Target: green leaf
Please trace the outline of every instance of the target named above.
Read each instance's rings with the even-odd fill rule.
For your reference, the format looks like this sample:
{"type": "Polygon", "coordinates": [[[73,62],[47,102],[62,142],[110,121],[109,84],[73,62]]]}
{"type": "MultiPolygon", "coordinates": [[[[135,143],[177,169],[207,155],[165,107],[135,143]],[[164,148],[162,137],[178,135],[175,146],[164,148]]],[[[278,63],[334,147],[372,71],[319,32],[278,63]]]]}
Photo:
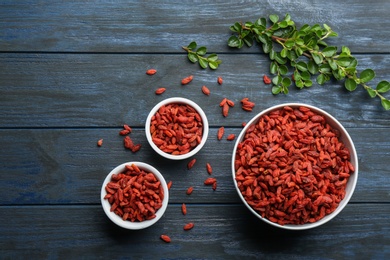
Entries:
{"type": "Polygon", "coordinates": [[[338,68],[337,63],[333,60],[335,59],[329,58],[327,58],[326,61],[327,61],[329,65],[332,70],[337,70],[338,68]]]}
{"type": "Polygon", "coordinates": [[[253,44],[253,36],[254,35],[250,34],[246,36],[243,40],[248,47],[251,47],[253,44]]]}
{"type": "Polygon", "coordinates": [[[283,48],[280,53],[281,57],[286,58],[287,56],[288,50],[285,48],[283,48]]]}
{"type": "Polygon", "coordinates": [[[281,21],[279,24],[280,28],[286,28],[288,26],[288,22],[286,21],[281,21]]]}
{"type": "Polygon", "coordinates": [[[203,47],[201,47],[195,52],[199,55],[202,56],[206,54],[207,50],[207,48],[202,46],[203,47]]]}
{"type": "Polygon", "coordinates": [[[207,60],[201,59],[199,59],[199,65],[204,69],[206,69],[208,67],[208,63],[207,60]]]}
{"type": "Polygon", "coordinates": [[[216,54],[211,54],[207,57],[208,61],[217,61],[218,59],[218,55],[216,54]]]}
{"type": "Polygon", "coordinates": [[[331,46],[327,47],[322,50],[322,54],[326,57],[331,57],[335,55],[337,51],[337,47],[334,47],[331,46]]]}
{"type": "Polygon", "coordinates": [[[288,67],[285,65],[280,65],[279,68],[279,72],[282,76],[283,75],[287,74],[288,70],[288,67]]]}
{"type": "Polygon", "coordinates": [[[310,80],[305,80],[304,84],[306,88],[307,87],[311,87],[313,84],[314,83],[310,80]]]}
{"type": "Polygon", "coordinates": [[[270,19],[274,24],[278,22],[279,18],[278,15],[273,14],[269,16],[270,19]]]}
{"type": "Polygon", "coordinates": [[[301,74],[301,78],[306,81],[307,80],[309,80],[311,76],[309,72],[307,71],[303,71],[301,74]]]}
{"type": "Polygon", "coordinates": [[[379,82],[376,88],[376,90],[380,93],[385,93],[389,91],[390,89],[390,83],[387,81],[383,81],[379,82]]]}
{"type": "Polygon", "coordinates": [[[284,77],[281,83],[283,87],[287,87],[291,85],[291,79],[288,77],[284,77]]]}
{"type": "Polygon", "coordinates": [[[381,103],[383,107],[384,108],[386,109],[384,110],[390,110],[390,100],[384,99],[383,100],[382,98],[381,103]]]}
{"type": "Polygon", "coordinates": [[[294,39],[287,39],[284,44],[288,49],[291,49],[295,44],[295,43],[294,39]]]}
{"type": "Polygon", "coordinates": [[[188,58],[191,62],[196,63],[198,60],[198,56],[194,53],[189,52],[187,56],[188,56],[188,58]]]}
{"type": "Polygon", "coordinates": [[[198,44],[194,41],[190,43],[187,47],[189,50],[193,50],[196,49],[197,45],[198,44]]]}
{"type": "Polygon", "coordinates": [[[217,69],[220,63],[216,61],[209,61],[209,67],[214,70],[217,69]]]}
{"type": "Polygon", "coordinates": [[[278,64],[275,62],[271,62],[270,67],[270,73],[272,74],[276,74],[278,70],[278,64]]]}
{"type": "Polygon", "coordinates": [[[337,58],[336,62],[338,65],[344,67],[348,67],[351,63],[353,60],[353,58],[351,57],[342,57],[338,59],[337,58]]]}
{"type": "Polygon", "coordinates": [[[269,41],[263,44],[263,52],[265,53],[269,53],[272,49],[273,45],[272,47],[272,42],[269,41]]]}
{"type": "Polygon", "coordinates": [[[377,96],[377,92],[371,88],[367,88],[367,91],[370,97],[373,98],[377,96]]]}
{"type": "Polygon", "coordinates": [[[235,35],[231,36],[228,40],[228,46],[231,47],[242,48],[239,46],[243,46],[241,44],[241,40],[236,36],[235,35]]]}
{"type": "Polygon", "coordinates": [[[319,74],[316,79],[317,83],[321,85],[323,85],[326,81],[326,76],[323,74],[319,74]]]}
{"type": "Polygon", "coordinates": [[[357,85],[355,81],[355,80],[348,78],[347,78],[344,83],[345,88],[350,91],[354,91],[356,89],[357,85]]]}
{"type": "Polygon", "coordinates": [[[308,63],[308,71],[312,74],[314,75],[315,74],[318,72],[318,65],[312,60],[311,59],[308,63]]]}
{"type": "Polygon", "coordinates": [[[280,64],[285,64],[287,61],[285,58],[281,57],[280,53],[276,53],[275,57],[275,61],[279,63],[280,64]]]}
{"type": "Polygon", "coordinates": [[[273,94],[276,95],[280,93],[282,89],[280,86],[273,86],[271,91],[272,91],[273,94]]]}
{"type": "Polygon", "coordinates": [[[313,59],[316,64],[321,64],[323,61],[323,57],[317,53],[313,52],[312,55],[313,59]]]}
{"type": "Polygon", "coordinates": [[[276,52],[275,53],[274,49],[271,49],[269,53],[269,56],[270,60],[275,60],[276,52]]]}
{"type": "Polygon", "coordinates": [[[299,70],[302,71],[307,71],[307,64],[305,62],[301,61],[297,63],[295,67],[299,70]]]}
{"type": "Polygon", "coordinates": [[[295,70],[293,74],[295,82],[296,81],[301,80],[301,73],[300,75],[299,71],[295,70]]]}
{"type": "Polygon", "coordinates": [[[283,78],[279,75],[276,76],[272,79],[272,83],[275,85],[279,85],[281,83],[282,79],[283,78]]]}
{"type": "Polygon", "coordinates": [[[268,36],[265,34],[261,34],[257,36],[258,41],[262,42],[264,44],[270,41],[268,36]]]}
{"type": "Polygon", "coordinates": [[[300,78],[299,80],[295,80],[295,84],[298,88],[302,89],[304,87],[304,83],[300,78]]]}
{"type": "Polygon", "coordinates": [[[348,56],[351,55],[351,52],[349,48],[345,46],[342,46],[342,53],[348,55],[348,56]]]}
{"type": "Polygon", "coordinates": [[[363,71],[360,74],[360,82],[362,83],[366,83],[373,79],[375,76],[375,72],[371,69],[367,69],[363,71]]]}

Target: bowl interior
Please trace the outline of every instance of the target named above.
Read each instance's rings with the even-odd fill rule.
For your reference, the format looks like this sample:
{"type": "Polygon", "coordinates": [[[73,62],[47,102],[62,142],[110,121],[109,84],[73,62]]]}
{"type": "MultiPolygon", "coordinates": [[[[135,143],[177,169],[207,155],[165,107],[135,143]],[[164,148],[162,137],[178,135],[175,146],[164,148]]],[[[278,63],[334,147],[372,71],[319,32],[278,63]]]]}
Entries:
{"type": "Polygon", "coordinates": [[[248,209],[256,216],[267,223],[280,228],[294,230],[301,230],[313,228],[324,224],[333,218],[342,211],[342,210],[347,204],[352,196],[357,183],[358,175],[358,162],[356,150],[352,140],[345,128],[331,115],[323,110],[310,105],[298,103],[285,103],[287,104],[282,104],[271,107],[259,113],[248,122],[241,132],[236,141],[233,151],[231,164],[234,184],[239,195],[239,196],[248,209]],[[339,204],[336,210],[332,212],[332,213],[313,223],[309,223],[298,225],[289,224],[283,225],[273,222],[263,217],[258,213],[248,204],[238,187],[236,179],[235,160],[238,144],[243,141],[245,134],[250,126],[255,123],[263,116],[276,109],[280,109],[286,106],[293,108],[301,107],[301,106],[309,108],[314,112],[325,117],[328,124],[333,128],[339,130],[340,134],[339,138],[350,151],[350,163],[354,166],[355,170],[348,180],[346,187],[346,194],[343,200],[339,204]]]}
{"type": "Polygon", "coordinates": [[[142,229],[146,228],[156,223],[164,214],[168,204],[169,198],[169,193],[166,181],[162,175],[157,169],[150,165],[142,162],[128,162],[120,165],[114,168],[106,177],[103,183],[101,190],[101,203],[104,211],[111,221],[112,221],[119,226],[124,228],[133,230],[142,229]],[[156,212],[156,217],[149,220],[145,220],[141,222],[133,222],[126,220],[125,221],[119,216],[115,213],[110,211],[111,206],[108,200],[103,198],[108,194],[105,189],[106,185],[110,182],[112,175],[120,173],[124,171],[126,165],[132,165],[132,163],[136,165],[142,170],[153,173],[160,182],[162,186],[164,192],[164,196],[161,209],[160,207],[156,212]]]}
{"type": "Polygon", "coordinates": [[[191,100],[185,98],[177,97],[172,97],[174,98],[169,98],[162,101],[157,104],[150,112],[146,120],[145,127],[145,133],[148,141],[150,145],[157,153],[166,158],[174,160],[181,160],[189,158],[199,152],[206,142],[208,136],[209,128],[208,120],[204,112],[201,107],[191,100]],[[172,103],[187,104],[194,108],[199,114],[202,120],[203,126],[203,132],[201,142],[194,148],[189,152],[185,154],[178,155],[174,155],[164,152],[153,142],[150,130],[151,120],[153,116],[154,116],[161,106],[166,105],[172,103]]]}

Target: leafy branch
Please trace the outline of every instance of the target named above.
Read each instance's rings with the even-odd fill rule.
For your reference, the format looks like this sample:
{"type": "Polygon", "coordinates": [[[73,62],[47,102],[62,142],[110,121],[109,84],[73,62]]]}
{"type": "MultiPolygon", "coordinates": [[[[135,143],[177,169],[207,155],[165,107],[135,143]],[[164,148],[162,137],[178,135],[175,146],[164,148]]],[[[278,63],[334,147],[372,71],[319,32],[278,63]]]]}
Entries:
{"type": "Polygon", "coordinates": [[[288,94],[289,88],[293,83],[300,89],[313,86],[312,76],[316,75],[316,82],[321,85],[333,78],[339,81],[344,80],[344,87],[350,91],[354,91],[359,84],[367,91],[370,97],[379,97],[382,105],[386,110],[390,110],[390,100],[386,98],[383,94],[390,91],[390,83],[387,81],[380,81],[375,88],[366,84],[375,78],[375,72],[371,69],[366,69],[359,73],[356,68],[358,63],[355,57],[351,55],[350,48],[343,46],[339,54],[336,46],[328,46],[325,40],[330,37],[334,37],[339,36],[329,26],[325,24],[321,26],[317,24],[310,26],[306,24],[299,28],[296,27],[295,23],[288,13],[281,21],[277,15],[270,15],[269,18],[271,24],[267,26],[267,19],[261,17],[253,23],[251,22],[242,23],[236,22],[230,28],[234,33],[228,40],[228,46],[237,48],[241,48],[245,45],[250,47],[256,42],[261,44],[264,53],[268,54],[271,61],[270,68],[271,74],[275,75],[272,79],[272,93],[277,94],[281,93],[288,94]],[[287,74],[292,67],[293,72],[293,76],[288,78],[287,74]]]}
{"type": "Polygon", "coordinates": [[[212,69],[217,69],[219,65],[222,61],[218,59],[218,55],[214,53],[209,55],[208,57],[205,56],[207,52],[207,48],[203,46],[202,46],[197,49],[197,44],[196,42],[192,42],[187,46],[182,48],[189,53],[187,54],[189,60],[194,63],[199,62],[199,65],[205,70],[208,66],[212,69]]]}

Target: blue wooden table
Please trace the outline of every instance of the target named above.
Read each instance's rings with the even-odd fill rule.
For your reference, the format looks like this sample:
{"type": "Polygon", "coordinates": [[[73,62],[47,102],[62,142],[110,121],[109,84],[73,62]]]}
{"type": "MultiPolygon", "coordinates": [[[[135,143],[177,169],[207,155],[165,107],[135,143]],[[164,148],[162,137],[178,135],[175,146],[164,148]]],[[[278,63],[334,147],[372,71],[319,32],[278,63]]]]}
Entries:
{"type": "Polygon", "coordinates": [[[390,46],[389,21],[390,2],[386,0],[372,0],[324,1],[320,0],[219,2],[165,1],[24,1],[2,0],[0,6],[0,259],[161,259],[374,259],[390,259],[390,112],[383,109],[377,99],[371,99],[362,87],[351,93],[345,90],[341,82],[332,81],[320,87],[316,82],[310,89],[301,90],[291,87],[289,95],[272,95],[270,87],[262,82],[262,76],[269,73],[269,60],[259,46],[238,50],[229,48],[226,43],[231,34],[229,26],[236,22],[252,21],[275,13],[282,17],[288,12],[298,25],[327,23],[339,36],[330,40],[332,45],[349,47],[359,62],[358,69],[372,68],[376,73],[375,82],[390,79],[390,46]],[[219,127],[225,126],[225,134],[239,134],[243,123],[268,107],[287,102],[302,102],[325,110],[339,120],[349,132],[356,146],[359,164],[359,178],[355,192],[349,204],[336,218],[318,228],[296,232],[275,228],[257,219],[241,202],[235,189],[230,166],[234,141],[216,139],[219,127]],[[100,191],[104,178],[115,166],[129,161],[143,161],[159,169],[167,181],[172,181],[167,211],[158,223],[147,229],[135,231],[125,230],[112,223],[104,213],[100,203],[100,191]],[[207,114],[210,125],[209,137],[204,148],[194,157],[198,160],[191,170],[187,169],[188,160],[171,162],[156,154],[146,141],[144,124],[149,111],[159,100],[179,95],[197,102],[207,114]],[[208,53],[217,53],[222,62],[217,70],[203,70],[196,64],[189,62],[182,48],[192,41],[208,48],[208,53]],[[118,134],[126,123],[133,128],[132,139],[143,146],[135,154],[123,147],[123,137],[118,134]],[[208,176],[205,166],[210,162],[219,185],[215,191],[202,183],[208,176]],[[218,104],[225,96],[237,103],[224,118],[218,104]],[[252,112],[243,111],[238,103],[244,96],[257,103],[252,112]],[[183,86],[179,81],[189,75],[195,76],[191,84],[183,86]],[[184,232],[183,225],[194,221],[195,228],[184,232]],[[170,235],[171,244],[160,240],[160,234],[170,235]],[[205,84],[212,93],[206,97],[200,90],[205,84]],[[167,88],[163,95],[156,95],[155,90],[161,87],[167,88]],[[154,76],[144,74],[150,68],[158,69],[154,76]],[[181,211],[182,202],[186,204],[188,212],[184,217],[181,211]],[[190,185],[195,191],[189,196],[185,192],[190,185]],[[222,86],[217,83],[218,75],[224,79],[222,86]],[[98,139],[103,139],[103,146],[97,147],[98,139]]]}

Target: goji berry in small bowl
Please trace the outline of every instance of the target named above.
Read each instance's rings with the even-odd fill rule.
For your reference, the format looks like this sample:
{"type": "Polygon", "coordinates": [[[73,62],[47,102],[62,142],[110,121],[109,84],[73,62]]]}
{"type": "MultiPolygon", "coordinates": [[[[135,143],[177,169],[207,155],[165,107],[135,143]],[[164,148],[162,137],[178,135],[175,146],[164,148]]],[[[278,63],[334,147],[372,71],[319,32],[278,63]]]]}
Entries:
{"type": "Polygon", "coordinates": [[[104,211],[111,221],[121,227],[133,230],[144,229],[154,224],[162,217],[166,210],[168,204],[169,196],[167,184],[163,176],[157,169],[150,165],[142,162],[135,162],[124,163],[116,167],[108,174],[103,183],[101,190],[101,203],[104,211]]]}
{"type": "Polygon", "coordinates": [[[234,183],[239,196],[248,209],[256,216],[267,223],[280,228],[294,230],[302,230],[317,227],[326,223],[338,215],[344,208],[352,197],[358,178],[358,157],[352,140],[346,129],[333,116],[321,109],[310,105],[298,103],[288,103],[274,106],[267,109],[258,114],[248,122],[238,137],[234,146],[231,165],[234,183]]]}
{"type": "Polygon", "coordinates": [[[180,97],[172,97],[159,102],[150,112],[145,123],[145,131],[148,142],[157,153],[166,158],[174,160],[180,160],[189,158],[199,152],[206,142],[208,136],[209,128],[207,117],[201,107],[191,100],[180,97]]]}

